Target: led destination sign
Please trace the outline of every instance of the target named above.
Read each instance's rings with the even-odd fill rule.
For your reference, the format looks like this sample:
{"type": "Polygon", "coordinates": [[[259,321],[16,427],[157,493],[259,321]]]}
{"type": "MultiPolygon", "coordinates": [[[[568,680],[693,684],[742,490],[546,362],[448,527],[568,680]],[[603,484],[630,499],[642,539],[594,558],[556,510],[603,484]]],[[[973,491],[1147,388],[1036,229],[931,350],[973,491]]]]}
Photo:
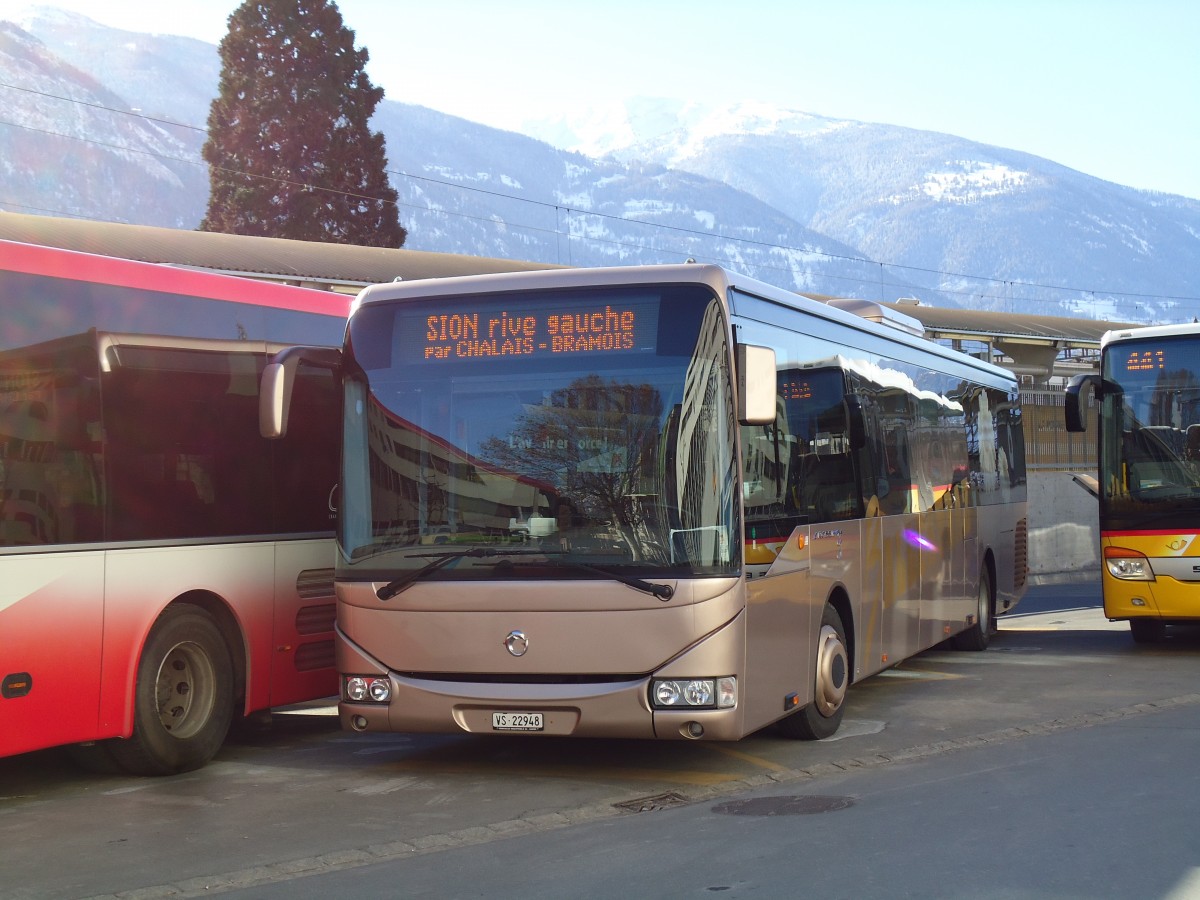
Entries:
{"type": "Polygon", "coordinates": [[[1125,363],[1125,372],[1139,372],[1156,371],[1166,368],[1166,349],[1135,350],[1130,351],[1125,363]]]}
{"type": "Polygon", "coordinates": [[[654,348],[658,327],[658,303],[652,299],[623,297],[583,304],[569,301],[526,298],[502,304],[486,302],[471,306],[439,304],[437,308],[423,307],[417,328],[412,314],[406,312],[398,340],[406,363],[479,360],[484,361],[518,357],[593,356],[645,352],[654,348]],[[415,337],[421,342],[415,348],[412,342],[415,337]]]}
{"type": "Polygon", "coordinates": [[[793,378],[780,378],[779,383],[779,394],[783,399],[796,401],[813,399],[814,394],[811,381],[793,378]]]}

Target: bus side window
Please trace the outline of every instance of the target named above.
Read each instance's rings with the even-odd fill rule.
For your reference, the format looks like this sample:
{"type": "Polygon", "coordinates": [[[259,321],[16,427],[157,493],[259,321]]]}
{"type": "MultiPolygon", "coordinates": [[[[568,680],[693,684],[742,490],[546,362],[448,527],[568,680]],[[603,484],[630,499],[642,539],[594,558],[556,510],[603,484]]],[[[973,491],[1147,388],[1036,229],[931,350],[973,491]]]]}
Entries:
{"type": "Polygon", "coordinates": [[[852,461],[848,452],[824,455],[806,454],[801,463],[799,502],[802,512],[807,514],[812,521],[830,521],[851,518],[859,515],[859,501],[852,461]]]}
{"type": "Polygon", "coordinates": [[[881,507],[885,515],[909,513],[912,496],[912,478],[909,465],[908,442],[904,430],[899,427],[888,430],[885,434],[882,463],[883,475],[887,482],[887,490],[881,497],[881,507]]]}
{"type": "Polygon", "coordinates": [[[1185,434],[1185,459],[1193,463],[1200,462],[1200,424],[1192,424],[1187,427],[1185,434]]]}

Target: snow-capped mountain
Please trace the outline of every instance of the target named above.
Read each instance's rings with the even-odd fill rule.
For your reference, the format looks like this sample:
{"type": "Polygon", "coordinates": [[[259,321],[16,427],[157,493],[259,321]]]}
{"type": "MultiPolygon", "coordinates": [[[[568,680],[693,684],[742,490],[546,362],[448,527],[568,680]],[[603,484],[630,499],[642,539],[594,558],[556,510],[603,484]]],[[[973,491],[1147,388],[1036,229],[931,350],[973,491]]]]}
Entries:
{"type": "Polygon", "coordinates": [[[798,223],[857,248],[865,257],[890,263],[910,282],[958,296],[964,304],[1020,308],[1021,301],[1052,302],[1080,315],[1171,319],[1197,312],[1194,300],[1185,311],[1172,298],[1196,298],[1200,280],[1200,203],[1181,197],[1136,190],[1090,177],[1040,157],[935,133],[824,117],[751,103],[721,108],[641,99],[571,122],[531,123],[530,131],[568,146],[625,161],[651,162],[721,181],[765,201],[798,223]]]}
{"type": "Polygon", "coordinates": [[[677,160],[685,160],[700,148],[707,139],[719,136],[788,134],[809,135],[850,126],[856,123],[787,110],[757,101],[748,101],[730,106],[724,106],[651,97],[635,97],[544,120],[531,120],[524,123],[523,132],[561,148],[591,156],[624,155],[640,146],[659,147],[675,143],[677,160]]]}
{"type": "Polygon", "coordinates": [[[203,135],[191,130],[168,127],[144,116],[128,114],[135,106],[93,74],[75,67],[11,23],[0,21],[0,81],[5,98],[4,123],[0,128],[0,206],[15,211],[117,218],[125,221],[193,228],[203,212],[208,183],[207,172],[188,160],[197,159],[203,135]]]}
{"type": "Polygon", "coordinates": [[[799,290],[821,293],[873,291],[871,272],[862,267],[857,250],[797,224],[769,204],[721,182],[663,166],[600,160],[561,150],[523,135],[495,130],[421,107],[383,102],[373,123],[388,136],[389,169],[406,174],[394,177],[412,247],[580,265],[608,265],[682,261],[688,258],[721,262],[745,273],[799,290]]]}
{"type": "MultiPolygon", "coordinates": [[[[795,290],[889,300],[914,294],[938,304],[1139,321],[1176,321],[1197,313],[1200,280],[1200,202],[1113,185],[1027,154],[912,129],[833,119],[749,103],[730,108],[642,99],[568,119],[530,124],[527,135],[501,131],[433,111],[384,99],[373,122],[384,134],[410,248],[588,265],[677,261],[690,257],[720,263],[795,290]]],[[[215,47],[198,41],[117,31],[72,14],[42,10],[0,27],[0,86],[8,105],[0,133],[0,209],[190,228],[200,222],[207,200],[207,169],[199,157],[208,104],[216,92],[220,66],[215,47]]]]}

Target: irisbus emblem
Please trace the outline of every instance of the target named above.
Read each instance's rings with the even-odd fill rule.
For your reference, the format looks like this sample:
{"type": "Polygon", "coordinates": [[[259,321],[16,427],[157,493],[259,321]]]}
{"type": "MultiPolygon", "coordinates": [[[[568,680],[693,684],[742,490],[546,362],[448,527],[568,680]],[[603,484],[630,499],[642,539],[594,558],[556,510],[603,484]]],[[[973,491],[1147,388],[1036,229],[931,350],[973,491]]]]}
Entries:
{"type": "Polygon", "coordinates": [[[527,637],[522,631],[517,630],[513,630],[505,637],[504,644],[509,653],[515,657],[521,657],[527,652],[529,644],[527,637]]]}

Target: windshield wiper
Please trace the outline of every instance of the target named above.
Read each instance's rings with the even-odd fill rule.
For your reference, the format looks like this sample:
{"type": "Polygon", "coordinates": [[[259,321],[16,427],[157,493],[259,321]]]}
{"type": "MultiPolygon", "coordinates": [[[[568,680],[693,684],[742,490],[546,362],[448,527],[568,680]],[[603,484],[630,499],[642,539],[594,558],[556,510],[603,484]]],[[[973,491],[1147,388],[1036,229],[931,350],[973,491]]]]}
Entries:
{"type": "Polygon", "coordinates": [[[432,561],[385,585],[376,591],[376,596],[383,602],[391,599],[428,574],[465,557],[478,558],[500,556],[540,554],[540,551],[509,549],[505,550],[492,547],[476,547],[462,550],[412,555],[408,558],[422,558],[433,557],[432,561]]]}
{"type": "Polygon", "coordinates": [[[637,577],[624,575],[593,565],[573,560],[557,560],[550,565],[583,570],[599,574],[603,576],[652,595],[664,602],[670,601],[674,594],[674,588],[669,585],[655,583],[637,577]]]}
{"type": "MultiPolygon", "coordinates": [[[[415,555],[421,557],[434,557],[430,562],[385,585],[376,591],[376,596],[382,601],[390,600],[426,575],[465,557],[478,558],[504,556],[535,555],[539,556],[558,555],[554,552],[534,549],[510,549],[506,550],[490,547],[478,547],[464,550],[415,555]]],[[[652,595],[664,602],[670,601],[674,594],[674,589],[669,585],[655,583],[632,576],[623,575],[597,566],[571,560],[555,560],[549,565],[592,572],[652,595]]]]}

